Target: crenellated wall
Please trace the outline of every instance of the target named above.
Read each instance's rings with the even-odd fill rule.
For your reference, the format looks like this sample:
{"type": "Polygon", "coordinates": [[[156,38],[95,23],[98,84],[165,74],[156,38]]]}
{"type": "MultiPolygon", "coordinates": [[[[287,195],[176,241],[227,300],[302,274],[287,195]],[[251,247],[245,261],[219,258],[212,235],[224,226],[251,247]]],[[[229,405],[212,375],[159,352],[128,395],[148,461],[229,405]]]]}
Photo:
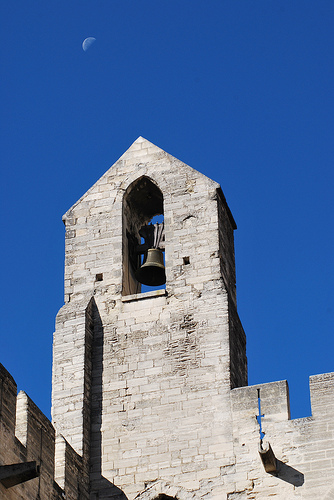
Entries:
{"type": "MultiPolygon", "coordinates": [[[[313,500],[318,497],[327,500],[332,500],[334,491],[334,373],[310,376],[310,390],[312,409],[312,417],[290,420],[290,408],[288,385],[286,381],[275,382],[233,389],[230,393],[233,442],[233,451],[228,462],[222,462],[221,467],[208,467],[196,473],[188,474],[189,483],[197,484],[196,489],[186,488],[172,482],[162,474],[149,480],[143,492],[138,496],[138,500],[152,500],[164,495],[181,500],[196,500],[203,498],[215,491],[215,496],[209,497],[224,500],[244,500],[248,499],[265,500],[271,497],[281,500],[313,500]],[[259,439],[259,398],[261,403],[262,427],[265,443],[269,441],[277,461],[277,473],[266,473],[258,451],[259,439]]],[[[0,498],[6,500],[28,500],[38,498],[42,500],[84,500],[90,498],[88,489],[87,476],[82,459],[61,435],[55,436],[53,425],[22,390],[18,395],[15,380],[0,363],[0,466],[36,461],[40,468],[40,476],[7,489],[0,483],[0,498]],[[55,456],[55,441],[57,444],[55,456]]],[[[115,485],[108,485],[106,498],[117,498],[121,493],[115,485]]],[[[215,450],[211,444],[211,453],[215,450]]]]}
{"type": "Polygon", "coordinates": [[[310,376],[310,388],[312,411],[312,417],[290,420],[290,406],[288,385],[286,381],[275,382],[233,389],[231,393],[231,400],[235,454],[236,460],[232,474],[225,476],[226,492],[230,492],[230,498],[254,498],[258,500],[266,500],[272,497],[284,500],[300,499],[333,498],[334,489],[334,373],[310,376]],[[258,419],[259,413],[258,398],[260,398],[264,442],[269,442],[277,460],[277,474],[266,473],[258,451],[260,436],[258,419]],[[235,497],[231,494],[237,491],[240,496],[235,497]],[[332,491],[331,496],[325,496],[332,491]]]}
{"type": "Polygon", "coordinates": [[[62,499],[73,500],[89,498],[87,484],[85,484],[82,463],[81,459],[61,436],[55,437],[55,431],[51,423],[27,395],[21,390],[17,396],[17,387],[13,378],[5,368],[0,363],[0,466],[6,466],[36,461],[40,471],[39,476],[16,485],[6,488],[0,481],[0,498],[4,500],[27,500],[40,498],[42,500],[58,500],[62,499]],[[57,484],[55,480],[55,439],[63,442],[63,455],[59,446],[58,450],[56,474],[59,479],[57,484]],[[79,491],[81,496],[77,496],[79,491]]]}

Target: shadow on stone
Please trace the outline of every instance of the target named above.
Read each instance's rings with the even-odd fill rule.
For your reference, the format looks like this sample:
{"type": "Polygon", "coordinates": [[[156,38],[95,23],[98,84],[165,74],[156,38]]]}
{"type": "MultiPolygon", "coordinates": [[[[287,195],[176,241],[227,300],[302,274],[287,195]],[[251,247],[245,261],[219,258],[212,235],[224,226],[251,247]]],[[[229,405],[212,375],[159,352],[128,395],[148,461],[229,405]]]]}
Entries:
{"type": "Polygon", "coordinates": [[[96,496],[95,498],[99,500],[129,500],[121,489],[120,489],[101,475],[99,479],[99,487],[98,491],[91,490],[91,498],[94,498],[94,492],[96,496]]]}
{"type": "Polygon", "coordinates": [[[304,475],[300,472],[292,467],[291,467],[284,463],[279,460],[277,460],[277,473],[273,473],[273,475],[284,481],[289,483],[297,487],[302,486],[304,483],[304,475]]]}
{"type": "Polygon", "coordinates": [[[91,436],[90,459],[90,498],[93,499],[105,500],[109,499],[114,500],[128,500],[123,491],[107,479],[102,476],[102,435],[101,431],[102,419],[102,409],[103,397],[102,390],[103,360],[104,338],[104,331],[101,318],[95,301],[93,299],[92,310],[93,336],[92,355],[92,377],[91,400],[91,436]]]}

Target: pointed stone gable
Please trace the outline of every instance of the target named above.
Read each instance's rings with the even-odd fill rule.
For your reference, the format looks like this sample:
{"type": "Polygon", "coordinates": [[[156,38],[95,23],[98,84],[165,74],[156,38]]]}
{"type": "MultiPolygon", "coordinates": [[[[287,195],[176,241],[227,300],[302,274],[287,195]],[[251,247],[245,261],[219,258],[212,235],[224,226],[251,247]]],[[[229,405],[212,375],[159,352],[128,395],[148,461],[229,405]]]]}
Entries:
{"type": "Polygon", "coordinates": [[[155,166],[156,172],[162,173],[162,177],[168,173],[168,169],[175,170],[180,169],[185,176],[197,176],[213,186],[214,189],[220,187],[216,182],[171,155],[149,141],[142,137],[138,137],[132,144],[123,154],[103,175],[65,214],[63,219],[66,219],[67,215],[79,204],[83,201],[85,201],[100,192],[99,186],[112,181],[117,176],[119,189],[124,188],[124,182],[126,183],[129,176],[132,172],[135,176],[146,175],[149,170],[152,175],[152,169],[149,169],[149,166],[155,166]],[[122,184],[119,177],[123,173],[125,177],[122,184]]]}

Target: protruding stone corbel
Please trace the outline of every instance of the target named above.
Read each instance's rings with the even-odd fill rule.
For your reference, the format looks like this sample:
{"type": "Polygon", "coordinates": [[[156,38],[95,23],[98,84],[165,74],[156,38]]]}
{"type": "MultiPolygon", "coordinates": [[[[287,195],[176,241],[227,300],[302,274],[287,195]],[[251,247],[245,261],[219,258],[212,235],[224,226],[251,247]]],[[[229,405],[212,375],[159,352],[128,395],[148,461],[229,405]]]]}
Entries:
{"type": "Polygon", "coordinates": [[[273,451],[269,442],[263,443],[262,439],[259,444],[259,448],[258,449],[264,468],[266,472],[273,474],[273,473],[277,473],[277,461],[273,451]]]}
{"type": "Polygon", "coordinates": [[[40,472],[40,468],[37,464],[35,460],[31,462],[27,462],[8,465],[4,465],[0,466],[0,481],[7,489],[11,487],[29,480],[39,476],[40,472]]]}

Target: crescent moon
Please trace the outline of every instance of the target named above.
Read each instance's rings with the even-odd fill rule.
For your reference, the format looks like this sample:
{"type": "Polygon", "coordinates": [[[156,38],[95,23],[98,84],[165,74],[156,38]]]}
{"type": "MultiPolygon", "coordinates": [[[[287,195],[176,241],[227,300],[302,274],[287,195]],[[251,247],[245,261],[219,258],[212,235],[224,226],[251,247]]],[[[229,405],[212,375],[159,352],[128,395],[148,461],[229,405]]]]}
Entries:
{"type": "Polygon", "coordinates": [[[82,46],[83,50],[86,51],[90,48],[90,47],[96,40],[96,38],[92,37],[88,37],[83,41],[82,46]]]}

